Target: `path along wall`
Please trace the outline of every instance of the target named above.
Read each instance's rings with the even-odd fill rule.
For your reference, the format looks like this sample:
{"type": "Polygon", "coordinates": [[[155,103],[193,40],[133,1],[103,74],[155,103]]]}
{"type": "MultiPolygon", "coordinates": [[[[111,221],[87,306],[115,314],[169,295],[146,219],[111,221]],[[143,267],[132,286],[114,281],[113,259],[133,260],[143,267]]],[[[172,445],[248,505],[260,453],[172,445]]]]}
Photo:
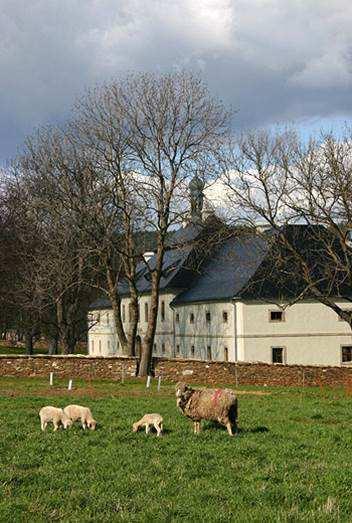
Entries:
{"type": "MultiPolygon", "coordinates": [[[[278,365],[259,363],[231,363],[209,362],[190,360],[155,358],[153,364],[155,377],[161,375],[163,379],[175,382],[180,381],[211,385],[231,384],[235,386],[239,385],[282,386],[331,386],[348,385],[352,386],[352,367],[330,367],[308,366],[278,365]]],[[[24,377],[49,376],[50,371],[61,377],[92,379],[102,378],[120,380],[123,375],[125,379],[136,376],[137,362],[135,358],[72,356],[36,356],[0,355],[0,376],[20,376],[24,377]]]]}

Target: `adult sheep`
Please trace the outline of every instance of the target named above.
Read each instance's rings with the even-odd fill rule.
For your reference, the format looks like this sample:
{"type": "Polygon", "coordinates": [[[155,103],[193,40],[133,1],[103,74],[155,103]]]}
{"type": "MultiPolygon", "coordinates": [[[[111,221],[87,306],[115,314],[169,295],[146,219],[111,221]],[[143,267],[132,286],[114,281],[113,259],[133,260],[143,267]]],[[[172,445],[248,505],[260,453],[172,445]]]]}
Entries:
{"type": "Polygon", "coordinates": [[[176,384],[176,403],[183,414],[194,422],[194,434],[200,433],[200,424],[201,420],[209,420],[216,421],[225,426],[230,436],[233,436],[233,426],[237,431],[237,420],[238,404],[237,399],[233,391],[229,389],[209,389],[205,388],[199,389],[194,389],[181,382],[176,384]]]}

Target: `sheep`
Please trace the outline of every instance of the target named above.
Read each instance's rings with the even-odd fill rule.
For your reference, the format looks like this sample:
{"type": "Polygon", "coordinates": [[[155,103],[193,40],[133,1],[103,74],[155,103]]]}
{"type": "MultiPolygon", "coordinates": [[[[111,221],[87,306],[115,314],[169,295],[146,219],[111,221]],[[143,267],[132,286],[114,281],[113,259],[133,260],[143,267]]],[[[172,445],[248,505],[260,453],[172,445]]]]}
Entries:
{"type": "Polygon", "coordinates": [[[157,436],[161,436],[162,435],[163,427],[163,419],[161,415],[156,413],[152,413],[154,414],[146,414],[138,421],[133,424],[133,432],[137,432],[141,427],[145,426],[146,432],[146,434],[148,434],[150,430],[150,428],[151,424],[155,428],[157,432],[157,436]]]}
{"type": "Polygon", "coordinates": [[[54,426],[54,431],[57,431],[61,423],[64,429],[65,429],[71,426],[72,422],[66,414],[64,413],[63,409],[50,406],[42,407],[39,412],[39,416],[41,421],[41,430],[45,432],[48,422],[52,422],[54,426]]]}
{"type": "Polygon", "coordinates": [[[207,420],[214,420],[227,427],[228,435],[233,436],[232,427],[233,425],[237,431],[237,420],[238,404],[237,399],[233,391],[229,389],[193,389],[180,381],[176,386],[176,404],[183,414],[194,422],[194,434],[200,433],[200,423],[202,419],[207,420]]]}
{"type": "Polygon", "coordinates": [[[80,420],[84,431],[87,427],[94,431],[96,427],[96,422],[93,418],[92,414],[89,408],[77,405],[69,405],[64,408],[64,412],[69,419],[73,422],[80,420]]]}

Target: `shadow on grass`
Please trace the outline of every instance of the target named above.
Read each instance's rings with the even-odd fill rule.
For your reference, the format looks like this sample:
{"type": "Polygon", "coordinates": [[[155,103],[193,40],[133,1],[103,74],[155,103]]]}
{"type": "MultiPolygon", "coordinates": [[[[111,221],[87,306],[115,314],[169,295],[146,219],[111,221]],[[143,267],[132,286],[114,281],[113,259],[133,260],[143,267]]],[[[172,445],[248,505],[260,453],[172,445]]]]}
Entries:
{"type": "MultiPolygon", "coordinates": [[[[246,428],[238,427],[236,431],[234,430],[233,432],[240,435],[243,434],[256,434],[265,433],[269,432],[269,429],[265,426],[257,426],[259,427],[251,428],[246,428]]],[[[220,424],[215,421],[211,421],[202,427],[202,430],[206,431],[209,430],[220,430],[227,431],[226,427],[220,424]]]]}

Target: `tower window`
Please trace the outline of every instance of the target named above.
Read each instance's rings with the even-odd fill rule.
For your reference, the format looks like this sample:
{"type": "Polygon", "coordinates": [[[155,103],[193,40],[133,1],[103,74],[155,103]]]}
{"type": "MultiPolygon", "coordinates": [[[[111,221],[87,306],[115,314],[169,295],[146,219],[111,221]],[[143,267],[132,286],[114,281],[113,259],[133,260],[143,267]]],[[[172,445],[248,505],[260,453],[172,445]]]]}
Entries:
{"type": "Polygon", "coordinates": [[[165,319],[165,303],[163,300],[161,303],[161,321],[164,321],[165,319]]]}
{"type": "Polygon", "coordinates": [[[223,323],[227,323],[228,321],[228,313],[227,311],[223,311],[223,323]]]}
{"type": "Polygon", "coordinates": [[[145,322],[148,322],[149,318],[149,307],[147,301],[144,305],[144,310],[145,322]]]}
{"type": "Polygon", "coordinates": [[[211,361],[212,359],[212,355],[211,346],[207,346],[207,360],[211,361]]]}
{"type": "Polygon", "coordinates": [[[190,313],[190,323],[193,324],[194,324],[194,313],[190,313]]]}
{"type": "Polygon", "coordinates": [[[126,319],[125,310],[125,305],[122,305],[122,320],[124,323],[126,319]]]}
{"type": "Polygon", "coordinates": [[[180,320],[179,313],[176,313],[176,318],[175,319],[176,323],[179,323],[180,320]]]}
{"type": "Polygon", "coordinates": [[[179,355],[180,353],[180,345],[176,345],[176,355],[179,355]]]}
{"type": "Polygon", "coordinates": [[[165,343],[162,343],[162,354],[165,354],[165,343]]]}
{"type": "Polygon", "coordinates": [[[208,310],[208,312],[206,312],[206,323],[209,324],[211,323],[211,314],[208,310]]]}
{"type": "Polygon", "coordinates": [[[191,356],[194,357],[195,353],[195,348],[193,344],[191,347],[191,356]]]}

